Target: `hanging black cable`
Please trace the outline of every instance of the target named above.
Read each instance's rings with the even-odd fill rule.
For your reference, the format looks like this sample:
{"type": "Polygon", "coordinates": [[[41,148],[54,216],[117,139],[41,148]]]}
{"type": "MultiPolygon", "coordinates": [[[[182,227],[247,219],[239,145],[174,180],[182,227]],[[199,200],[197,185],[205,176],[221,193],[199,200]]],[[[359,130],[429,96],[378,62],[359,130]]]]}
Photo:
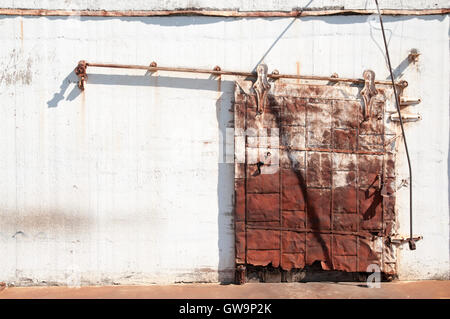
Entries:
{"type": "Polygon", "coordinates": [[[409,200],[410,208],[410,237],[408,241],[411,250],[415,250],[416,248],[415,242],[413,236],[413,217],[412,194],[412,171],[410,157],[408,149],[407,142],[400,110],[399,101],[393,75],[387,43],[383,24],[382,17],[377,0],[375,0],[382,32],[385,49],[392,85],[398,114],[402,133],[406,154],[408,163],[409,173],[409,184],[410,196],[409,200]]]}

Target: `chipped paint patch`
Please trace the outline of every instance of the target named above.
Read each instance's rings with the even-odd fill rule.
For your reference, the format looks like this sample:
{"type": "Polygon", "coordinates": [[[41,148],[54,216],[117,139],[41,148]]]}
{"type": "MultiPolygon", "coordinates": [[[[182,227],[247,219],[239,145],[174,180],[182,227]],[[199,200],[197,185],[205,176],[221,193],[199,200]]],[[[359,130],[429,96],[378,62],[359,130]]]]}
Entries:
{"type": "Polygon", "coordinates": [[[32,69],[33,59],[32,57],[24,58],[22,54],[15,49],[5,57],[1,59],[0,66],[0,85],[11,86],[16,84],[29,85],[32,83],[33,77],[32,69]],[[7,61],[6,63],[2,61],[7,61]]]}

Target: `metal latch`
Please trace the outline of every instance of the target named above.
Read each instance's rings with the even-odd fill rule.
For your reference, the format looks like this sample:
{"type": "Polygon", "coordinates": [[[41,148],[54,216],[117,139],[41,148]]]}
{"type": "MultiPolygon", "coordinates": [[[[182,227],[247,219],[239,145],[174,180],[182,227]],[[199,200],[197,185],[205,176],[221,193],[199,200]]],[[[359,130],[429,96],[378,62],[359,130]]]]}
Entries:
{"type": "MultiPolygon", "coordinates": [[[[408,122],[417,121],[421,120],[422,118],[420,114],[405,113],[401,113],[402,119],[404,122],[408,122]]],[[[393,121],[399,121],[399,118],[398,113],[393,113],[392,115],[391,113],[390,119],[393,121]]]]}
{"type": "Polygon", "coordinates": [[[421,99],[420,98],[416,98],[400,97],[400,106],[406,106],[413,105],[421,103],[421,99]]]}
{"type": "Polygon", "coordinates": [[[411,238],[410,236],[398,235],[398,234],[389,237],[391,243],[396,244],[403,244],[406,242],[408,242],[411,250],[415,250],[416,248],[415,242],[423,239],[423,236],[414,236],[411,238]]]}

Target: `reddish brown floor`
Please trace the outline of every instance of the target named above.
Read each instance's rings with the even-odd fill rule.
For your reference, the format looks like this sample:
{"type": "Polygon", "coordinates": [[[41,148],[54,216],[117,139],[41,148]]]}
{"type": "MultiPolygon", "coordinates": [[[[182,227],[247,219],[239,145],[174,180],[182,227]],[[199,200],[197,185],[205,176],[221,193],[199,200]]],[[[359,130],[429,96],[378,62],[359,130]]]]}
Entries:
{"type": "Polygon", "coordinates": [[[267,283],[263,284],[249,283],[242,286],[234,285],[204,284],[190,284],[135,286],[113,286],[72,288],[64,287],[0,287],[0,299],[7,298],[208,298],[259,298],[348,298],[450,298],[450,281],[419,281],[411,282],[399,282],[383,283],[380,288],[368,288],[361,283],[331,283],[327,282],[313,283],[267,283]]]}

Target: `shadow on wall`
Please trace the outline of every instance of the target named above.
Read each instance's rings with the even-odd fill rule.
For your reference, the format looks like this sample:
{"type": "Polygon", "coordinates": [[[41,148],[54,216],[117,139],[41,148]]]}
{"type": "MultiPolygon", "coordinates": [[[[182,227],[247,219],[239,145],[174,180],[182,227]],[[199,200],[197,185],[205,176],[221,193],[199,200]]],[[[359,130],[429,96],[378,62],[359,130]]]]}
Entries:
{"type": "MultiPolygon", "coordinates": [[[[217,217],[218,225],[218,251],[219,255],[218,278],[220,283],[231,283],[234,279],[234,212],[234,164],[225,162],[225,155],[223,151],[227,142],[226,137],[226,128],[234,128],[232,108],[232,99],[234,92],[234,81],[225,81],[211,76],[209,79],[182,78],[174,76],[132,75],[113,75],[89,73],[85,88],[95,90],[95,84],[108,85],[115,85],[145,87],[160,87],[184,89],[217,91],[216,112],[217,123],[220,136],[219,147],[217,191],[218,205],[217,217]]],[[[59,92],[54,94],[53,98],[47,102],[49,108],[57,107],[60,101],[64,100],[73,101],[81,92],[76,84],[78,78],[72,70],[62,82],[59,92]],[[75,84],[72,90],[65,99],[64,97],[65,93],[71,84],[75,84]]],[[[190,112],[186,108],[182,111],[190,112]]]]}
{"type": "Polygon", "coordinates": [[[220,93],[216,103],[216,115],[221,139],[219,141],[218,181],[217,193],[219,210],[218,215],[218,238],[219,260],[219,282],[223,284],[234,282],[235,264],[235,243],[234,220],[234,151],[232,155],[233,163],[227,163],[227,158],[231,155],[226,153],[227,147],[227,143],[234,145],[234,130],[232,135],[227,135],[227,129],[234,129],[234,109],[233,103],[234,97],[234,81],[223,81],[219,78],[216,82],[220,93]],[[230,142],[228,138],[232,139],[230,142]]]}
{"type": "Polygon", "coordinates": [[[74,100],[81,94],[81,90],[77,87],[76,83],[78,82],[78,76],[74,73],[76,72],[72,71],[65,77],[60,86],[60,91],[54,94],[51,100],[48,101],[47,104],[49,108],[57,107],[59,102],[65,99],[65,100],[70,101],[74,100]],[[67,90],[71,84],[75,84],[73,88],[66,98],[64,98],[64,96],[67,90]]]}

